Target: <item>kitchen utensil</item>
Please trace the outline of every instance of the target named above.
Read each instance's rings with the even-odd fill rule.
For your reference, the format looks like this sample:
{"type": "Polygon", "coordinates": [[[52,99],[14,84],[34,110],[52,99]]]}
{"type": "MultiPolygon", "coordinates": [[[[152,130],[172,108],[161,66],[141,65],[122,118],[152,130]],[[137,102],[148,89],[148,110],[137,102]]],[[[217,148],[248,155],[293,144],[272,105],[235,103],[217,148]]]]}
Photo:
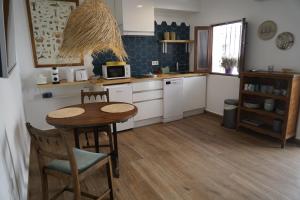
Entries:
{"type": "Polygon", "coordinates": [[[163,74],[170,73],[170,69],[167,65],[167,67],[162,67],[161,69],[163,74]]]}
{"type": "Polygon", "coordinates": [[[261,85],[257,84],[255,86],[255,92],[259,92],[260,90],[260,86],[261,85]]]}
{"type": "Polygon", "coordinates": [[[274,120],[273,121],[273,131],[280,133],[282,130],[282,121],[277,119],[276,119],[274,120]]]}
{"type": "Polygon", "coordinates": [[[285,110],[280,108],[276,108],[275,112],[278,114],[283,115],[285,114],[285,110]]]}
{"type": "Polygon", "coordinates": [[[37,79],[37,84],[41,85],[42,84],[47,84],[47,78],[44,74],[40,74],[37,79]]]}
{"type": "Polygon", "coordinates": [[[58,68],[54,67],[53,69],[52,67],[52,75],[51,73],[52,83],[55,84],[59,84],[60,83],[59,72],[58,68]]]}
{"type": "Polygon", "coordinates": [[[67,69],[66,72],[66,76],[67,82],[74,82],[74,69],[70,68],[71,69],[67,69]]]}
{"type": "Polygon", "coordinates": [[[268,85],[261,85],[260,90],[262,93],[267,93],[268,89],[268,85]]]}
{"type": "Polygon", "coordinates": [[[268,86],[267,88],[267,92],[268,94],[272,94],[274,89],[274,86],[268,86]]]}
{"type": "Polygon", "coordinates": [[[76,81],[84,81],[88,80],[88,76],[87,71],[86,69],[80,69],[82,70],[77,70],[76,73],[76,81]]]}
{"type": "Polygon", "coordinates": [[[243,104],[244,107],[254,109],[260,108],[260,104],[259,103],[245,102],[243,104]]]}
{"type": "Polygon", "coordinates": [[[171,40],[176,40],[176,33],[175,32],[171,32],[170,35],[171,40]]]}
{"type": "Polygon", "coordinates": [[[247,119],[243,119],[242,122],[250,125],[257,126],[257,127],[262,125],[265,124],[261,121],[256,119],[251,119],[245,118],[247,119]]]}
{"type": "Polygon", "coordinates": [[[164,32],[164,40],[170,40],[170,32],[164,32]]]}
{"type": "Polygon", "coordinates": [[[280,95],[281,93],[280,89],[274,89],[273,92],[274,95],[280,95]]]}
{"type": "Polygon", "coordinates": [[[266,111],[272,112],[273,111],[275,106],[275,102],[274,99],[265,99],[264,108],[266,111]]]}
{"type": "Polygon", "coordinates": [[[282,96],[286,96],[287,94],[287,90],[283,89],[281,89],[281,94],[282,96]]]}

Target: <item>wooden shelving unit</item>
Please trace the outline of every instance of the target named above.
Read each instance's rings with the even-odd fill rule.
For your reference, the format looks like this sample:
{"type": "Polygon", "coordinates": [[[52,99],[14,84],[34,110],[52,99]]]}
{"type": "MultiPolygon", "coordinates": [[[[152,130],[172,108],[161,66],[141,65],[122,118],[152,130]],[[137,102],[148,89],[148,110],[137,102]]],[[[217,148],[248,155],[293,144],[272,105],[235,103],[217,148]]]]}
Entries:
{"type": "Polygon", "coordinates": [[[284,148],[287,139],[294,137],[296,133],[298,116],[300,97],[300,74],[283,73],[277,72],[272,73],[268,72],[245,72],[241,74],[240,85],[240,99],[238,113],[237,128],[243,127],[262,134],[270,136],[277,139],[281,141],[281,147],[284,148]],[[279,105],[283,106],[285,109],[284,115],[277,114],[276,112],[269,112],[264,110],[263,105],[261,108],[253,109],[244,107],[244,102],[251,100],[251,101],[264,102],[265,99],[275,99],[275,108],[279,105]],[[245,84],[266,85],[277,87],[282,87],[277,89],[283,89],[287,91],[287,95],[283,96],[271,94],[264,93],[259,91],[252,91],[244,90],[245,84]],[[273,126],[274,120],[280,120],[282,125],[282,129],[279,133],[273,130],[273,126]],[[259,125],[254,125],[250,123],[244,121],[250,119],[258,120],[263,123],[259,125]]]}
{"type": "Polygon", "coordinates": [[[242,90],[241,93],[245,95],[254,96],[258,96],[267,98],[271,98],[277,100],[288,101],[288,97],[284,96],[274,95],[270,94],[266,94],[259,92],[255,92],[242,90]]]}
{"type": "Polygon", "coordinates": [[[189,53],[189,45],[194,43],[194,40],[162,40],[160,41],[162,44],[162,51],[165,55],[168,51],[168,44],[185,44],[186,46],[186,53],[189,53]]]}
{"type": "Polygon", "coordinates": [[[194,43],[194,41],[192,40],[162,40],[159,42],[164,43],[194,43]]]}

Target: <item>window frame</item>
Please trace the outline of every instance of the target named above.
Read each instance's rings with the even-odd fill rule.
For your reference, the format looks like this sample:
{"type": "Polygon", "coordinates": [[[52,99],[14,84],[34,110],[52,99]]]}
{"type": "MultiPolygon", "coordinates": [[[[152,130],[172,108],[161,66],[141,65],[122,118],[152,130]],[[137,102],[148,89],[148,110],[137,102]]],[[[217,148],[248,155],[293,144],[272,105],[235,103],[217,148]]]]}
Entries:
{"type": "Polygon", "coordinates": [[[212,54],[211,56],[212,50],[212,44],[211,40],[212,34],[211,35],[212,29],[212,27],[210,26],[196,26],[194,30],[195,41],[194,56],[194,71],[197,72],[206,73],[210,73],[211,71],[211,62],[212,54]],[[200,70],[198,68],[198,38],[198,32],[200,31],[207,31],[208,33],[208,37],[207,54],[207,67],[200,70]]]}
{"type": "Polygon", "coordinates": [[[194,53],[195,51],[194,58],[194,66],[195,72],[203,72],[216,75],[239,77],[242,72],[244,71],[245,63],[245,58],[246,40],[248,23],[246,22],[246,18],[243,18],[243,19],[231,21],[215,24],[208,26],[197,26],[196,25],[194,34],[195,38],[195,44],[194,53]],[[213,28],[217,26],[227,25],[230,24],[236,23],[238,22],[242,22],[243,30],[242,28],[241,43],[241,48],[238,60],[238,67],[237,65],[238,70],[238,74],[239,75],[222,73],[212,72],[212,67],[213,47],[213,28]],[[208,57],[207,59],[208,63],[208,67],[201,70],[198,69],[198,40],[198,31],[200,30],[208,30],[209,35],[208,40],[208,54],[207,52],[208,57]]]}

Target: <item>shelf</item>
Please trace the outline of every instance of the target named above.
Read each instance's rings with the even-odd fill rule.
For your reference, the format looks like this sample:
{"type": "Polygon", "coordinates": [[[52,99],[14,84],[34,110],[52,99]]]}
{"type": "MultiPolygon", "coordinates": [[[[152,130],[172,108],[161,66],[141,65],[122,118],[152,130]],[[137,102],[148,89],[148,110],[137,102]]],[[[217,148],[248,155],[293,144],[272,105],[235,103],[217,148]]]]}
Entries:
{"type": "Polygon", "coordinates": [[[241,122],[240,121],[239,126],[241,126],[245,128],[250,129],[256,132],[266,135],[270,136],[274,138],[280,139],[282,138],[281,133],[278,133],[271,130],[270,128],[262,126],[258,127],[247,124],[243,122],[241,122]]]}
{"type": "Polygon", "coordinates": [[[164,43],[186,43],[184,44],[189,43],[194,43],[194,41],[192,40],[162,40],[159,42],[164,43]]]}
{"type": "Polygon", "coordinates": [[[255,114],[262,115],[268,117],[270,117],[274,119],[274,118],[278,119],[276,118],[284,120],[285,118],[285,116],[284,115],[280,115],[274,112],[270,112],[259,109],[254,109],[243,107],[241,107],[241,110],[248,112],[257,113],[255,114]]]}
{"type": "Polygon", "coordinates": [[[259,92],[255,92],[242,90],[241,93],[246,95],[257,96],[268,98],[271,98],[277,100],[287,101],[289,99],[285,96],[282,96],[270,94],[263,93],[259,92]]]}
{"type": "Polygon", "coordinates": [[[79,81],[71,82],[67,82],[64,80],[63,80],[58,84],[49,83],[45,84],[37,84],[37,87],[41,89],[45,89],[54,88],[68,86],[76,86],[81,85],[88,84],[90,83],[89,79],[88,81],[79,81]]]}

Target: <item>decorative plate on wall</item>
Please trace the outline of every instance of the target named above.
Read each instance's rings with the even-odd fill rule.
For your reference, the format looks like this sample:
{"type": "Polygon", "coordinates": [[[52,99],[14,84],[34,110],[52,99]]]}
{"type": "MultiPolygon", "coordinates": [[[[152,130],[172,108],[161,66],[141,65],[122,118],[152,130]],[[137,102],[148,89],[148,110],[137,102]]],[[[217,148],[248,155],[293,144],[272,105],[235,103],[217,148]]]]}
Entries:
{"type": "Polygon", "coordinates": [[[279,34],[276,39],[276,45],[279,49],[284,50],[290,49],[293,46],[294,42],[294,35],[292,33],[288,32],[284,32],[280,34],[279,34]]]}
{"type": "Polygon", "coordinates": [[[277,31],[277,24],[273,21],[269,20],[264,22],[259,26],[258,31],[258,35],[260,39],[265,40],[269,40],[271,39],[276,35],[277,31]]]}

